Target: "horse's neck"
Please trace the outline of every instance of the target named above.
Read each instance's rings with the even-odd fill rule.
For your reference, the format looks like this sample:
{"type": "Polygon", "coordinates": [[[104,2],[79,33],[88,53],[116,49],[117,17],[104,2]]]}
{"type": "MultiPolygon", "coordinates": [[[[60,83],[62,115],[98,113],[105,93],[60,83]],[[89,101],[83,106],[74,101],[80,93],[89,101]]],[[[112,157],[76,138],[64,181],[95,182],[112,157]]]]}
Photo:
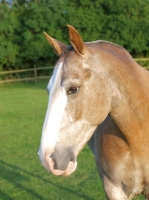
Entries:
{"type": "Polygon", "coordinates": [[[129,144],[134,146],[134,144],[137,145],[140,140],[142,140],[145,135],[147,134],[148,138],[147,130],[149,129],[148,123],[149,117],[149,73],[143,69],[138,66],[135,62],[131,63],[135,66],[126,66],[126,69],[119,67],[119,71],[117,73],[116,68],[111,78],[111,89],[113,92],[110,115],[118,126],[119,128],[127,138],[129,144]]]}

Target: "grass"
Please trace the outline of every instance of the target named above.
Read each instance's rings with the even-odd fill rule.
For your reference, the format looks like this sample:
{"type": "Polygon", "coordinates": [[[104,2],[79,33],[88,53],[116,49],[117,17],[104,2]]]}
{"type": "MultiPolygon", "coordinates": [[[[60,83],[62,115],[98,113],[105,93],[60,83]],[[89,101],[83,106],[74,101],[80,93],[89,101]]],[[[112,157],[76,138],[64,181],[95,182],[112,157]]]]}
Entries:
{"type": "Polygon", "coordinates": [[[98,174],[93,156],[87,145],[83,150],[78,157],[78,167],[75,173],[74,173],[69,177],[57,177],[49,174],[41,164],[37,156],[37,152],[39,145],[42,127],[46,110],[48,97],[45,89],[46,87],[47,81],[36,83],[23,83],[0,86],[0,200],[74,200],[104,200],[105,197],[101,181],[98,174]]]}
{"type": "Polygon", "coordinates": [[[93,156],[87,146],[85,148],[78,157],[78,167],[75,173],[68,177],[57,177],[49,174],[41,164],[37,156],[37,152],[39,145],[42,127],[46,110],[48,97],[47,96],[46,87],[47,81],[36,83],[23,83],[0,86],[0,200],[65,200],[69,199],[73,200],[80,199],[90,200],[99,199],[103,200],[105,197],[103,192],[102,185],[97,172],[93,156]]]}

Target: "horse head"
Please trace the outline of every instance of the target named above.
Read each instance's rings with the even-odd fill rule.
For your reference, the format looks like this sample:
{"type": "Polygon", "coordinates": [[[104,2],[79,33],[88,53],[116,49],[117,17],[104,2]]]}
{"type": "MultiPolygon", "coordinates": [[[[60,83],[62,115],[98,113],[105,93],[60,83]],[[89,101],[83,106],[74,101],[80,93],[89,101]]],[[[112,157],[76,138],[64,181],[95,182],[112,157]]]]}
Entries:
{"type": "Polygon", "coordinates": [[[49,99],[47,111],[43,127],[40,147],[38,153],[41,161],[48,170],[55,175],[60,175],[67,176],[74,172],[77,166],[77,157],[79,153],[91,137],[97,127],[107,116],[110,110],[111,100],[111,92],[108,86],[109,82],[107,69],[102,66],[102,62],[99,62],[100,56],[96,51],[96,46],[94,49],[92,43],[85,43],[77,31],[72,26],[68,25],[70,42],[72,45],[68,46],[51,37],[46,32],[45,34],[48,41],[52,46],[59,57],[59,58],[55,65],[52,76],[47,87],[49,95],[49,99]]]}

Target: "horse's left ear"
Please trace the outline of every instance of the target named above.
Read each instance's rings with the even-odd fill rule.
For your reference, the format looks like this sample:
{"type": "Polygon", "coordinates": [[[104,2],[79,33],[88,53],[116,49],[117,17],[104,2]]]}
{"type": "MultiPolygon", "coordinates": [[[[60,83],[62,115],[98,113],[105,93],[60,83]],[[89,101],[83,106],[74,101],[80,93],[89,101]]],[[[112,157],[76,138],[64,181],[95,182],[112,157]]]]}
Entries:
{"type": "Polygon", "coordinates": [[[68,46],[55,39],[51,37],[45,32],[42,32],[45,34],[46,38],[51,45],[54,49],[56,54],[59,56],[64,52],[67,47],[68,46]]]}
{"type": "Polygon", "coordinates": [[[70,41],[76,52],[80,55],[86,54],[85,53],[85,47],[86,47],[81,37],[77,31],[73,26],[69,25],[67,25],[68,29],[69,29],[69,33],[70,41]]]}

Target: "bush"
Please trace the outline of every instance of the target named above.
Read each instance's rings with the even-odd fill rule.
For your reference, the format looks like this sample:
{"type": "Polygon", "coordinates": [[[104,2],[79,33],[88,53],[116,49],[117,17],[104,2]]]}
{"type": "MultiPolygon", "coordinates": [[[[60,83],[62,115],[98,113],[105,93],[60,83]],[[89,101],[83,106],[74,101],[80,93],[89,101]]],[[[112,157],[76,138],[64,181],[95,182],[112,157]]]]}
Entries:
{"type": "Polygon", "coordinates": [[[33,64],[36,63],[41,66],[53,65],[56,59],[56,56],[45,39],[43,32],[44,30],[53,37],[65,43],[69,43],[68,36],[68,31],[65,24],[71,24],[79,31],[82,36],[84,41],[91,41],[100,39],[114,42],[126,48],[133,56],[137,57],[141,56],[145,57],[149,56],[149,22],[148,17],[149,9],[149,5],[146,0],[125,0],[121,1],[117,0],[97,0],[93,1],[87,0],[76,0],[72,1],[64,0],[32,0],[28,1],[24,0],[13,0],[8,3],[5,1],[1,1],[0,6],[0,42],[1,46],[0,51],[0,70],[7,70],[33,67],[33,64]]]}

